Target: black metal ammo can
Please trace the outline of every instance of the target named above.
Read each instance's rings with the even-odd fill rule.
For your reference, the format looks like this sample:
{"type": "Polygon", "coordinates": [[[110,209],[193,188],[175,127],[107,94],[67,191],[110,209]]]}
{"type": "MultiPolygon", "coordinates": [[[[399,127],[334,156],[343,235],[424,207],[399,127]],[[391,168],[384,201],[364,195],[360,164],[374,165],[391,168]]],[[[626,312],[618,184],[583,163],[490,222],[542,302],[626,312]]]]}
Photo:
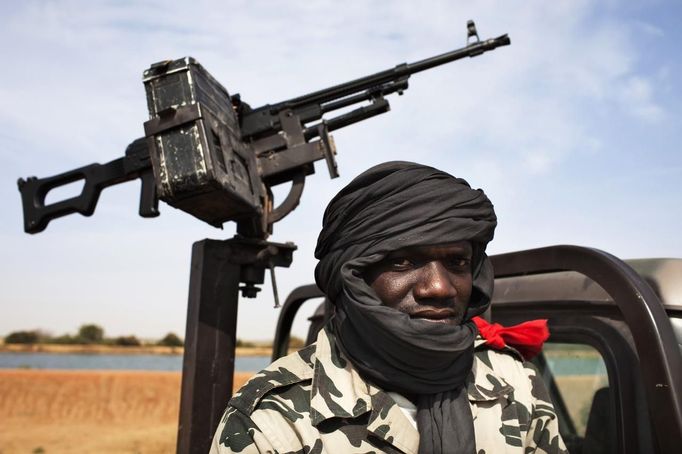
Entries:
{"type": "Polygon", "coordinates": [[[182,210],[216,227],[221,227],[224,222],[257,215],[262,211],[262,190],[257,174],[255,155],[241,139],[240,127],[227,90],[191,57],[153,64],[143,75],[150,120],[145,123],[145,130],[159,198],[174,207],[182,210]]]}

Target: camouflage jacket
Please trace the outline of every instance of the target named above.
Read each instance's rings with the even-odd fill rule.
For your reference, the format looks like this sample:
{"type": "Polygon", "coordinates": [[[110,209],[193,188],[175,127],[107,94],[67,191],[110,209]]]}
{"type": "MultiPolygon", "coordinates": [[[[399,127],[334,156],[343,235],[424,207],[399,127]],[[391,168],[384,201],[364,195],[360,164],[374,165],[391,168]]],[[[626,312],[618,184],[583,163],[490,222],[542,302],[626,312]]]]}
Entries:
{"type": "MultiPolygon", "coordinates": [[[[419,441],[419,433],[397,404],[387,393],[362,379],[349,361],[341,355],[332,338],[322,329],[316,343],[277,361],[256,375],[232,398],[215,434],[210,454],[243,453],[298,453],[302,454],[325,453],[417,453],[419,441]]],[[[492,453],[565,453],[565,448],[558,431],[558,421],[544,384],[532,365],[520,361],[515,351],[500,352],[487,349],[480,338],[477,342],[474,365],[466,386],[474,420],[477,454],[492,453]]]]}

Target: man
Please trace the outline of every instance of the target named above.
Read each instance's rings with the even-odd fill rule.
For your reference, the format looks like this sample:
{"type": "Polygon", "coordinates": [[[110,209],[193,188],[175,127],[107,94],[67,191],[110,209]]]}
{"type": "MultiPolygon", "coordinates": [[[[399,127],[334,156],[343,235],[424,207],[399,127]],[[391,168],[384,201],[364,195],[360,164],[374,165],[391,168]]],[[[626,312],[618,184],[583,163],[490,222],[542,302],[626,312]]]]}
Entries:
{"type": "Polygon", "coordinates": [[[372,168],[357,177],[331,201],[325,213],[315,255],[320,260],[315,271],[316,282],[335,306],[335,314],[313,345],[277,361],[258,374],[232,398],[216,433],[212,452],[346,453],[357,452],[452,453],[565,453],[550,398],[536,372],[515,350],[493,351],[484,346],[471,319],[488,309],[493,287],[493,272],[485,250],[497,223],[492,204],[481,190],[473,190],[465,181],[430,167],[404,162],[389,162],[372,168]]]}

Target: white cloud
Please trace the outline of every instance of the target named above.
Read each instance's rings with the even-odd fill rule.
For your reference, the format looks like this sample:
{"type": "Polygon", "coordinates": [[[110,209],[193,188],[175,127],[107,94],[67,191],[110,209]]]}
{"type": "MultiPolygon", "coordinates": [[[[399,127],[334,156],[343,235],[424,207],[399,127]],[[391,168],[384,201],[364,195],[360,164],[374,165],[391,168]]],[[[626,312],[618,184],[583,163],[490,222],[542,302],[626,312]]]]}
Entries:
{"type": "Polygon", "coordinates": [[[529,173],[539,174],[546,173],[552,167],[553,161],[555,161],[548,151],[542,150],[528,150],[525,154],[523,162],[529,173]]]}
{"type": "Polygon", "coordinates": [[[653,123],[659,121],[664,115],[663,109],[653,100],[653,87],[649,80],[642,77],[633,76],[627,79],[620,88],[620,101],[627,112],[642,120],[653,123]]]}
{"type": "Polygon", "coordinates": [[[653,36],[657,38],[661,38],[665,36],[665,33],[663,29],[655,25],[648,22],[638,21],[634,21],[634,26],[641,30],[645,33],[649,35],[653,36]]]}

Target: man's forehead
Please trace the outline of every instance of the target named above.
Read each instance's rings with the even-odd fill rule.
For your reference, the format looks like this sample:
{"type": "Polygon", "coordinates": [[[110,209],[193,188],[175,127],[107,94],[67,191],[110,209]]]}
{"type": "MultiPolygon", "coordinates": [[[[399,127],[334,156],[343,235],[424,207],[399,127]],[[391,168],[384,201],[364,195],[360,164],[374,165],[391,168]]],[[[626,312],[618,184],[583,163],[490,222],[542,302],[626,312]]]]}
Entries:
{"type": "Polygon", "coordinates": [[[472,253],[472,244],[468,241],[457,241],[459,242],[454,242],[431,245],[417,246],[412,246],[399,249],[388,254],[386,258],[396,257],[417,256],[421,257],[425,256],[432,257],[441,257],[457,255],[466,255],[470,256],[472,253]]]}

